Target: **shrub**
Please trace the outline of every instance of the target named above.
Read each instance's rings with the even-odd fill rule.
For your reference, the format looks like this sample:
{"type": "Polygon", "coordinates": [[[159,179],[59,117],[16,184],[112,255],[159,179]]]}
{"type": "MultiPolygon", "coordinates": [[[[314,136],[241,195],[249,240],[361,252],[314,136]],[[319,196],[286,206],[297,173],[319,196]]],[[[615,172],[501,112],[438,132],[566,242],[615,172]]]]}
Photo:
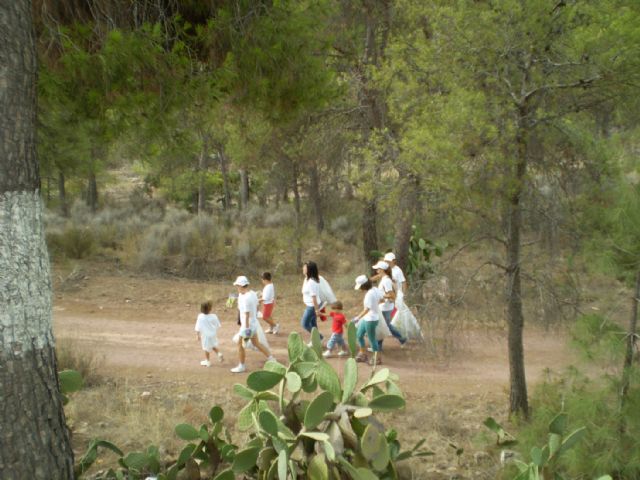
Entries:
{"type": "Polygon", "coordinates": [[[95,242],[93,233],[87,228],[80,228],[72,226],[59,233],[55,232],[48,232],[46,236],[47,243],[49,250],[53,257],[62,256],[73,259],[79,259],[87,257],[94,251],[95,242]]]}

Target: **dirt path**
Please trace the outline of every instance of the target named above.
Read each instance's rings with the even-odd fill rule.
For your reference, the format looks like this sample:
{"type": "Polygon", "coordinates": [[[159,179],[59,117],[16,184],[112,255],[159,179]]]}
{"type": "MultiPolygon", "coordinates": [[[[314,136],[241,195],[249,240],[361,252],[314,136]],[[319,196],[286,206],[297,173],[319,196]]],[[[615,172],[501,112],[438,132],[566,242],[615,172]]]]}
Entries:
{"type": "MultiPolygon", "coordinates": [[[[154,323],[132,320],[63,313],[55,314],[55,329],[57,337],[71,339],[84,348],[94,350],[103,361],[102,372],[109,376],[141,377],[151,373],[157,379],[189,381],[195,383],[214,382],[227,385],[239,382],[239,376],[230,373],[229,368],[235,365],[236,351],[229,339],[236,331],[224,330],[221,348],[226,360],[208,369],[197,366],[201,358],[198,344],[188,326],[159,321],[154,323]]],[[[491,338],[480,331],[466,334],[467,346],[445,362],[431,357],[422,345],[414,344],[402,350],[391,340],[385,349],[384,364],[399,375],[404,389],[408,392],[433,393],[481,393],[499,388],[507,388],[509,375],[505,338],[491,338]]],[[[525,342],[528,382],[536,383],[547,368],[570,363],[571,356],[566,350],[566,339],[562,336],[552,336],[539,332],[527,332],[525,342]]],[[[286,361],[286,334],[269,337],[274,356],[282,362],[286,361]]],[[[249,352],[247,358],[248,369],[255,370],[262,366],[263,358],[259,353],[249,352]]],[[[332,359],[331,363],[340,371],[341,359],[332,359]]]]}

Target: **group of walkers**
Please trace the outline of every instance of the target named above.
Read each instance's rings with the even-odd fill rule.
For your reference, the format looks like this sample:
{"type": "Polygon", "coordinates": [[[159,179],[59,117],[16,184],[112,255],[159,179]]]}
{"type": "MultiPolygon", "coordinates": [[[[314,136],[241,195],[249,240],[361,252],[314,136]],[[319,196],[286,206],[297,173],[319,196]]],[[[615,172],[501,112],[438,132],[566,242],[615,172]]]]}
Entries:
{"type": "MultiPolygon", "coordinates": [[[[354,288],[364,293],[363,310],[350,321],[356,322],[359,351],[355,360],[375,365],[382,363],[381,351],[384,337],[393,336],[403,347],[409,338],[421,336],[420,328],[415,318],[404,304],[403,299],[406,280],[402,271],[396,263],[395,255],[389,252],[372,267],[375,272],[372,276],[361,275],[356,278],[354,288]],[[368,352],[374,352],[373,358],[369,359],[368,352]],[[365,336],[369,345],[367,349],[365,336]]],[[[237,290],[237,301],[239,330],[232,340],[238,344],[238,365],[230,370],[234,373],[246,372],[245,358],[247,348],[259,351],[269,360],[273,359],[265,333],[259,321],[260,317],[270,326],[266,333],[278,334],[280,326],[272,317],[275,304],[275,290],[270,272],[264,272],[261,278],[263,286],[261,298],[251,288],[247,276],[238,276],[233,284],[237,290]]],[[[331,336],[327,342],[323,357],[331,357],[338,346],[338,356],[347,356],[348,352],[344,338],[344,329],[348,321],[342,312],[343,304],[336,297],[328,282],[320,276],[317,264],[311,261],[305,263],[302,268],[304,279],[301,290],[304,309],[301,319],[301,327],[309,333],[318,326],[318,319],[324,321],[331,317],[331,336]]],[[[211,367],[210,352],[216,351],[219,361],[224,359],[218,348],[217,332],[221,325],[217,316],[211,313],[212,305],[210,301],[201,304],[201,312],[197,318],[195,330],[205,355],[201,365],[211,367]]],[[[321,341],[324,336],[320,334],[321,341]]]]}

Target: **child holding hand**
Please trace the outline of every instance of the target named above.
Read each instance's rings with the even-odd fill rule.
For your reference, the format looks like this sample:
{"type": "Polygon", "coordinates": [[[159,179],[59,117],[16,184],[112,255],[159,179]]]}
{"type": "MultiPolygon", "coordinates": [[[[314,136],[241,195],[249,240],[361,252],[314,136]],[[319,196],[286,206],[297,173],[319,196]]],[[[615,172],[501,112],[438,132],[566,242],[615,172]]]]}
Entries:
{"type": "Polygon", "coordinates": [[[211,367],[210,356],[210,352],[215,351],[220,362],[223,362],[223,355],[217,348],[218,344],[217,335],[217,331],[222,326],[216,314],[210,314],[212,307],[212,302],[208,301],[201,304],[201,312],[197,318],[195,329],[197,340],[201,342],[202,348],[206,359],[200,362],[201,366],[211,367]]]}
{"type": "Polygon", "coordinates": [[[344,326],[347,321],[343,313],[342,314],[343,305],[339,300],[330,305],[333,310],[328,314],[332,319],[332,334],[327,344],[327,348],[323,355],[325,358],[330,357],[335,346],[340,346],[341,349],[338,353],[339,356],[349,356],[343,336],[344,330],[344,326]]]}

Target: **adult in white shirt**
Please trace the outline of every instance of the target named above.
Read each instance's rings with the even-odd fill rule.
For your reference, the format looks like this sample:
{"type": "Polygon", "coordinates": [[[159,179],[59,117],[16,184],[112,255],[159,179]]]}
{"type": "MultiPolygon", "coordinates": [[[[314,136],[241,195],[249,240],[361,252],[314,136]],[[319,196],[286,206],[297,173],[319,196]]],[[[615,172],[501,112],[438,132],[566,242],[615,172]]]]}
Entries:
{"type": "Polygon", "coordinates": [[[371,349],[374,353],[374,358],[369,364],[374,366],[377,359],[377,364],[381,364],[382,362],[379,346],[376,336],[376,327],[381,316],[380,303],[382,296],[381,291],[373,286],[372,281],[365,275],[359,275],[355,281],[355,289],[365,291],[363,302],[363,311],[353,319],[358,322],[357,333],[357,338],[360,349],[355,361],[362,362],[368,362],[364,338],[366,334],[368,338],[371,349]]]}
{"type": "MultiPolygon", "coordinates": [[[[317,264],[311,261],[303,264],[302,271],[304,280],[301,291],[305,308],[301,320],[301,325],[306,331],[311,332],[313,328],[317,328],[317,317],[319,312],[320,298],[320,279],[317,264]]],[[[319,336],[322,340],[322,335],[319,336]]]]}
{"type": "MultiPolygon", "coordinates": [[[[393,281],[392,280],[392,270],[390,265],[385,261],[380,261],[371,267],[377,272],[375,278],[378,278],[378,287],[382,293],[382,301],[380,308],[384,320],[387,325],[392,336],[396,338],[403,346],[407,341],[402,335],[391,323],[392,313],[395,307],[395,301],[396,295],[393,281]]],[[[382,341],[379,341],[380,350],[382,350],[382,341]]]]}
{"type": "Polygon", "coordinates": [[[402,270],[397,264],[395,255],[391,252],[389,252],[384,255],[384,261],[388,263],[391,268],[391,276],[393,281],[395,285],[396,295],[399,297],[403,297],[405,292],[404,292],[406,281],[406,279],[402,270]]]}
{"type": "Polygon", "coordinates": [[[238,276],[233,285],[237,287],[238,293],[238,308],[240,315],[240,340],[238,344],[239,365],[230,370],[234,373],[240,373],[246,371],[245,361],[246,359],[245,342],[250,342],[270,360],[274,359],[269,350],[265,346],[261,344],[256,335],[259,326],[257,317],[258,299],[256,293],[249,289],[249,282],[246,276],[238,276]]]}

